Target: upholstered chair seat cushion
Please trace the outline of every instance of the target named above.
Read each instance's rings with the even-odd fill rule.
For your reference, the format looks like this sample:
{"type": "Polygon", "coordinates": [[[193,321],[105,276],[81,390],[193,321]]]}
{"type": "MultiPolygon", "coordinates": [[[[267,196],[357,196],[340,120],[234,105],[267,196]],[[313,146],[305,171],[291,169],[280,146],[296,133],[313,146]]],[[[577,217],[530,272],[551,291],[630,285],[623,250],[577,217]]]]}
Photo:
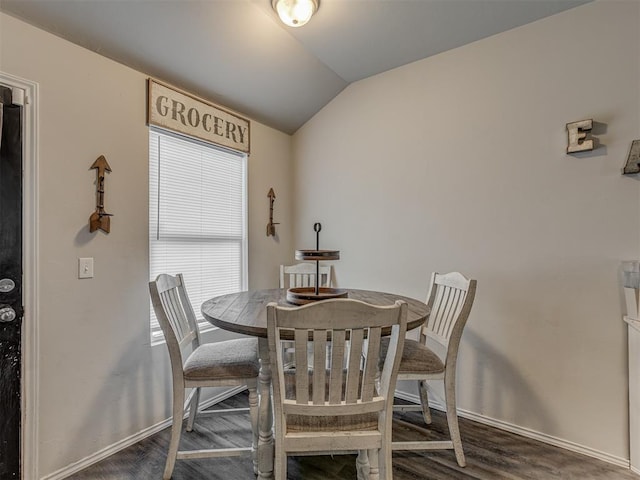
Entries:
{"type": "MultiPolygon", "coordinates": [[[[410,339],[405,339],[399,370],[399,375],[404,374],[417,374],[424,373],[435,374],[444,372],[445,366],[438,356],[430,349],[422,343],[418,341],[410,339]]],[[[381,358],[385,358],[388,347],[388,338],[381,339],[381,358]]]]}
{"type": "Polygon", "coordinates": [[[203,344],[193,351],[184,364],[184,377],[188,380],[238,378],[257,377],[259,372],[258,345],[256,338],[245,338],[203,344]]]}

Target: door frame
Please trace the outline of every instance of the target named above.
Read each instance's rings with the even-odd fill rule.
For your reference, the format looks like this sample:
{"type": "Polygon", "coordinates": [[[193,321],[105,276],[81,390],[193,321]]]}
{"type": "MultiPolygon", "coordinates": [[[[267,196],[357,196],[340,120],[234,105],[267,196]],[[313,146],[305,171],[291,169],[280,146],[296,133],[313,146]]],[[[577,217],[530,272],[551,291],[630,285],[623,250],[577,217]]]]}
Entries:
{"type": "Polygon", "coordinates": [[[24,90],[23,109],[24,130],[23,135],[23,297],[24,312],[22,332],[21,417],[21,431],[22,445],[21,452],[22,480],[35,480],[39,478],[38,454],[38,396],[39,382],[38,369],[39,365],[38,308],[38,258],[39,254],[38,235],[38,153],[39,87],[37,83],[0,71],[0,83],[7,86],[24,90]]]}

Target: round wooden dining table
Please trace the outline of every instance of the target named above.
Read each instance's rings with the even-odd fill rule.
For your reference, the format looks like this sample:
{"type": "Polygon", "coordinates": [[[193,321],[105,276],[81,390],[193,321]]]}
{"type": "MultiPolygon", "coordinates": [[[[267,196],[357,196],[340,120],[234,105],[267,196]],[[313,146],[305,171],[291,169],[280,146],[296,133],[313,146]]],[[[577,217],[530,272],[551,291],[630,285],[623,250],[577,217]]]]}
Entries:
{"type": "MultiPolygon", "coordinates": [[[[241,334],[258,337],[260,364],[259,382],[260,386],[258,462],[258,479],[273,479],[273,460],[274,456],[273,435],[273,422],[271,402],[271,371],[267,340],[267,317],[266,306],[273,301],[281,306],[296,307],[286,300],[286,289],[267,289],[241,292],[218,296],[203,302],[201,309],[204,318],[212,324],[222,329],[241,334]]],[[[347,289],[347,298],[359,300],[376,305],[393,305],[398,299],[407,303],[407,331],[416,328],[425,323],[430,313],[429,307],[423,302],[409,297],[390,293],[355,289],[347,289]]]]}
{"type": "MultiPolygon", "coordinates": [[[[226,330],[247,335],[259,337],[267,337],[267,318],[266,307],[271,301],[283,306],[293,307],[297,306],[286,301],[286,289],[265,289],[267,290],[246,291],[219,296],[206,301],[202,305],[201,310],[204,318],[214,325],[226,330]]],[[[429,314],[429,309],[424,302],[405,296],[382,292],[352,289],[346,289],[348,298],[359,300],[376,305],[393,305],[396,300],[402,300],[408,304],[407,325],[407,331],[423,324],[429,314]]]]}

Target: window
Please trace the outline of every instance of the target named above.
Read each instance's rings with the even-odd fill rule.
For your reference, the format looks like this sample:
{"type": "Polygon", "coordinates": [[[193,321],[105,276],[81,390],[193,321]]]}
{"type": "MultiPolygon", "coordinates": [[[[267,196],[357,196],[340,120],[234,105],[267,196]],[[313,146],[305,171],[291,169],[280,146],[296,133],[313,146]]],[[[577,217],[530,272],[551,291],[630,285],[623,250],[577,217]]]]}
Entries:
{"type": "MultiPolygon", "coordinates": [[[[197,141],[151,129],[149,149],[150,163],[149,243],[150,251],[150,279],[155,279],[160,273],[183,274],[188,294],[202,330],[214,328],[201,316],[200,307],[205,300],[214,296],[247,290],[246,155],[230,151],[197,141]]],[[[152,342],[163,341],[163,336],[154,312],[151,308],[151,330],[152,342]]]]}

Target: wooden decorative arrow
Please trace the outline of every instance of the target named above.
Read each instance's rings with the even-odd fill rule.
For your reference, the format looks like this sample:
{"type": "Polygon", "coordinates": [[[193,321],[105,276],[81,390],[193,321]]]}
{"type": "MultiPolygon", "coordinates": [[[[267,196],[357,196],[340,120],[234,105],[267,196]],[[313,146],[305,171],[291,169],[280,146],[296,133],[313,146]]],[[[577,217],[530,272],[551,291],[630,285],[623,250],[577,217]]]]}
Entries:
{"type": "Polygon", "coordinates": [[[106,213],[104,209],[104,185],[105,173],[106,171],[110,172],[112,171],[105,157],[102,155],[91,165],[90,169],[97,169],[97,182],[96,180],[97,200],[96,211],[91,214],[89,221],[89,228],[91,233],[99,229],[107,233],[110,233],[110,218],[111,214],[106,213]]]}
{"type": "Polygon", "coordinates": [[[268,196],[270,203],[270,209],[269,222],[266,229],[266,236],[275,236],[276,234],[275,225],[277,225],[280,223],[273,223],[273,207],[276,196],[272,187],[270,189],[267,196],[268,196]]]}

